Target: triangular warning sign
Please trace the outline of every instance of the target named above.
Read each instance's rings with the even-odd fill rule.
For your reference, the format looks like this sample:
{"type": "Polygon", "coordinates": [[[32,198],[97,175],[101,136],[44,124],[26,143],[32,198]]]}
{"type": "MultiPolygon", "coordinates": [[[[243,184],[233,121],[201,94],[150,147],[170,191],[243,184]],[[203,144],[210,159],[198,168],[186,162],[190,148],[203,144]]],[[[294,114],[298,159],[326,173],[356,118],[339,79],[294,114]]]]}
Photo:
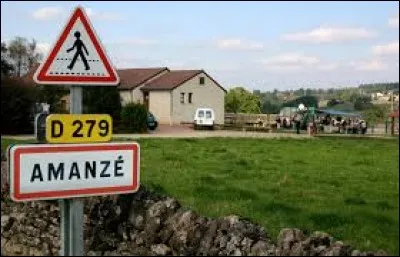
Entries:
{"type": "Polygon", "coordinates": [[[103,47],[82,7],[77,7],[73,12],[71,17],[62,32],[46,59],[38,68],[33,78],[36,83],[41,84],[52,84],[89,85],[117,85],[119,82],[119,77],[106,54],[103,47]]]}

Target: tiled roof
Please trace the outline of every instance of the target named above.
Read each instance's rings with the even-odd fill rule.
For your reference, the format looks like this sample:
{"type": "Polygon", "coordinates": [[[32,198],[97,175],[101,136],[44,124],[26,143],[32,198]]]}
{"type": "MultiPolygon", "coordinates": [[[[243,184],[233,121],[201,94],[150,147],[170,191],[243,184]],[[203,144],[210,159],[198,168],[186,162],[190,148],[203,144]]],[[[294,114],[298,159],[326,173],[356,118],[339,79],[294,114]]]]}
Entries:
{"type": "MultiPolygon", "coordinates": [[[[222,89],[226,92],[226,90],[202,70],[175,70],[171,71],[166,67],[159,67],[155,68],[143,68],[121,69],[117,69],[117,72],[120,78],[120,83],[118,88],[124,90],[132,89],[144,83],[146,83],[142,90],[146,91],[155,90],[171,90],[179,86],[190,79],[199,74],[204,73],[212,80],[222,89]],[[149,81],[153,77],[166,71],[168,72],[153,80],[149,81]],[[145,82],[150,81],[147,83],[145,82]]],[[[27,82],[35,84],[33,80],[33,76],[35,72],[39,66],[39,64],[35,64],[22,79],[27,82]]]]}
{"type": "Polygon", "coordinates": [[[174,70],[176,71],[171,71],[159,77],[152,81],[151,81],[144,86],[143,85],[142,90],[146,91],[153,90],[171,90],[187,81],[197,75],[203,72],[202,70],[174,70]]]}
{"type": "Polygon", "coordinates": [[[141,68],[125,69],[121,69],[117,70],[117,72],[120,78],[120,83],[119,88],[122,89],[132,89],[138,86],[164,71],[168,70],[169,69],[165,67],[162,67],[158,68],[141,68]]]}

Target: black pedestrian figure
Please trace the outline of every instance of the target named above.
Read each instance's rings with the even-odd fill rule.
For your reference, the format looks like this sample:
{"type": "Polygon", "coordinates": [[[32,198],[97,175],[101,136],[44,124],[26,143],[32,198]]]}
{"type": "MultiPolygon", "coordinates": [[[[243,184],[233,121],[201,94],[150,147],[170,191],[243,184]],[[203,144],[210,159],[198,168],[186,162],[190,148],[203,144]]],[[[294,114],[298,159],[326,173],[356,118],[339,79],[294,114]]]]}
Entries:
{"type": "Polygon", "coordinates": [[[68,69],[72,70],[78,57],[79,56],[80,56],[82,61],[83,61],[86,70],[90,70],[87,60],[82,50],[82,48],[84,49],[87,55],[89,55],[88,51],[82,40],[80,39],[80,35],[81,35],[79,31],[75,31],[74,35],[77,39],[75,41],[73,46],[69,49],[67,49],[67,52],[69,52],[76,48],[76,51],[74,56],[70,64],[69,66],[68,64],[68,69]]]}

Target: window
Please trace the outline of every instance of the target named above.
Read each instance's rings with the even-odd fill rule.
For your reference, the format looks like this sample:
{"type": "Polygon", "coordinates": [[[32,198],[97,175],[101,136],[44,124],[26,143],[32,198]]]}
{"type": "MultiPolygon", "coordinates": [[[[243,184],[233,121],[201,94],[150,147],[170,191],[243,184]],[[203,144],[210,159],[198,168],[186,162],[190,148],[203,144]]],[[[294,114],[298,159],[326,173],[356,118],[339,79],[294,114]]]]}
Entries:
{"type": "Polygon", "coordinates": [[[180,102],[183,103],[184,103],[184,97],[185,93],[181,93],[180,102]]]}
{"type": "Polygon", "coordinates": [[[192,103],[192,93],[188,93],[188,103],[192,103]]]}
{"type": "Polygon", "coordinates": [[[200,77],[199,79],[199,83],[200,85],[204,85],[205,83],[205,78],[204,77],[200,77]]]}
{"type": "Polygon", "coordinates": [[[206,117],[207,119],[211,119],[212,115],[211,116],[211,111],[206,111],[206,117]]]}
{"type": "Polygon", "coordinates": [[[204,116],[204,112],[202,109],[200,112],[199,110],[198,116],[199,118],[203,118],[204,116]]]}

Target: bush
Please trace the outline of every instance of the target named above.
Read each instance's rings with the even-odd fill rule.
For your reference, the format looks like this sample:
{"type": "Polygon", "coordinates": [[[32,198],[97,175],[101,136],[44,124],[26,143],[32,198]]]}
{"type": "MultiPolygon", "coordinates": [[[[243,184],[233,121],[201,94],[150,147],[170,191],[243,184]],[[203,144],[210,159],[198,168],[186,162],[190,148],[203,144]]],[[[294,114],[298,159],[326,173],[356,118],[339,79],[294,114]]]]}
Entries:
{"type": "Polygon", "coordinates": [[[94,86],[92,87],[84,87],[83,92],[83,113],[90,114],[108,114],[112,117],[113,121],[117,121],[120,119],[121,107],[121,101],[119,92],[117,87],[103,86],[98,87],[94,86]]]}
{"type": "Polygon", "coordinates": [[[1,134],[32,134],[34,130],[34,123],[33,110],[35,101],[36,91],[35,87],[18,78],[1,78],[1,134]]]}
{"type": "Polygon", "coordinates": [[[145,105],[138,103],[128,103],[128,104],[122,107],[121,114],[121,119],[124,131],[134,133],[139,133],[146,132],[147,130],[147,109],[145,105]]]}

